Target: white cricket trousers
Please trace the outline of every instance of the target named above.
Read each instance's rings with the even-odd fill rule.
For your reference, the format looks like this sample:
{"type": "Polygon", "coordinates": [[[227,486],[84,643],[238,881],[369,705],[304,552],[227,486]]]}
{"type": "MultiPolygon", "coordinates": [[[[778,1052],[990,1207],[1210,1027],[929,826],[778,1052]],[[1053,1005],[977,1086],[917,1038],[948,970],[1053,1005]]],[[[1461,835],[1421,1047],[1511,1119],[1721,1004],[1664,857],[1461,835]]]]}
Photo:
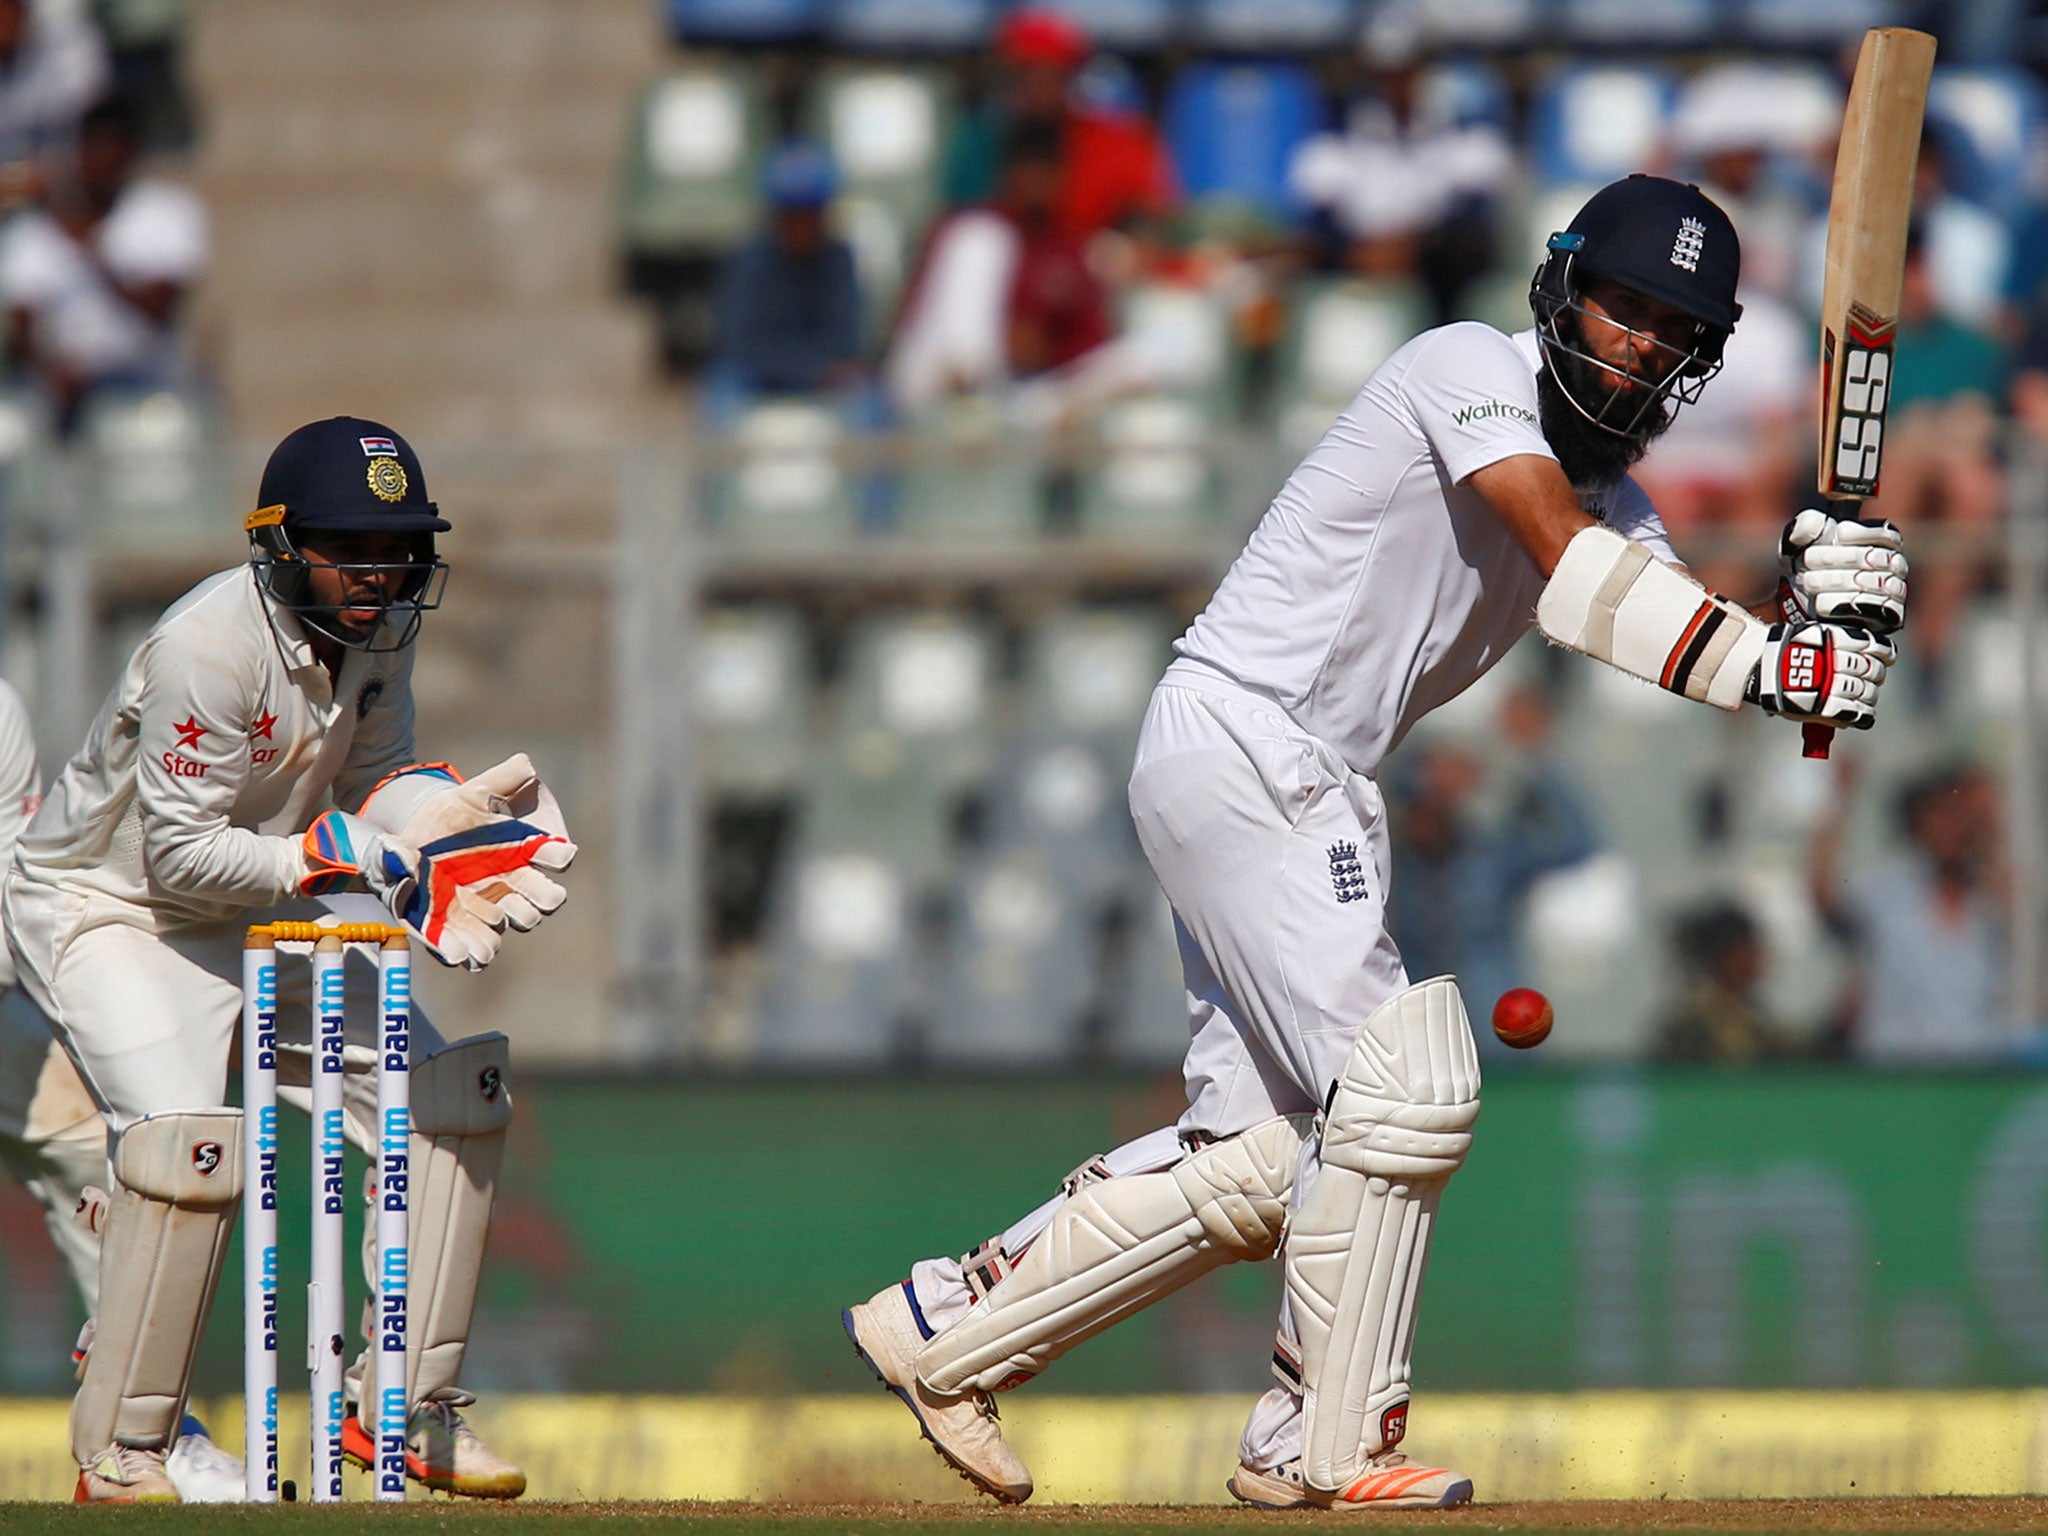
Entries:
{"type": "MultiPolygon", "coordinates": [[[[1139,739],[1128,798],[1141,845],[1175,913],[1192,1034],[1183,1071],[1189,1106],[1174,1129],[1155,1131],[1105,1155],[1102,1165],[1117,1177],[1169,1167],[1184,1154],[1185,1138],[1230,1136],[1277,1116],[1320,1109],[1367,1016],[1409,982],[1384,920],[1391,854],[1384,805],[1376,784],[1275,708],[1179,662],[1154,692],[1139,739]]],[[[1300,1398],[1286,1387],[1274,1387],[1254,1405],[1239,1451],[1248,1465],[1268,1470],[1300,1454],[1300,1398]]],[[[965,1315],[972,1299],[957,1258],[938,1258],[912,1266],[913,1291],[928,1325],[941,1329],[965,1315]]],[[[1004,1232],[1002,1249],[1014,1259],[1044,1230],[1064,1198],[1059,1195],[1004,1232]]],[[[1298,1200],[1319,1167],[1315,1142],[1305,1145],[1294,1195],[1298,1200]]],[[[1294,1335],[1283,1301],[1279,1330],[1294,1335]]]]}

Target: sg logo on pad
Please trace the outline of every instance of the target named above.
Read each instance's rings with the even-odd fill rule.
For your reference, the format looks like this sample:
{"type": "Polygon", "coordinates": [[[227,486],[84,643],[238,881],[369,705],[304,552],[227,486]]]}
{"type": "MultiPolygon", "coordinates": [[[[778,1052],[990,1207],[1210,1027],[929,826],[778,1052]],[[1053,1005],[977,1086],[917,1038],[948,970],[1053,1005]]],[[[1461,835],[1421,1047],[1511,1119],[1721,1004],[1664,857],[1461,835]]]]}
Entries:
{"type": "Polygon", "coordinates": [[[191,1156],[194,1168],[201,1177],[210,1177],[217,1171],[224,1157],[224,1150],[221,1144],[215,1141],[205,1141],[193,1144],[191,1156]]]}

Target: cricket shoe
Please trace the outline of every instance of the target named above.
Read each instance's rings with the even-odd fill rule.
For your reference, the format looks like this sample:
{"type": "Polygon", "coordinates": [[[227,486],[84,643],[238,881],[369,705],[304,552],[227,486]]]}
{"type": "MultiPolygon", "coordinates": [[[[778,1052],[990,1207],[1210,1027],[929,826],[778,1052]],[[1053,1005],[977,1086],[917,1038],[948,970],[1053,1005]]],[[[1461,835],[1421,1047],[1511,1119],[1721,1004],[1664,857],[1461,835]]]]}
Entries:
{"type": "Polygon", "coordinates": [[[938,1454],[972,1483],[1006,1504],[1027,1501],[1034,1489],[1031,1474],[1004,1437],[992,1396],[977,1390],[951,1396],[934,1392],[918,1380],[915,1363],[928,1337],[914,1309],[908,1280],[885,1288],[868,1301],[842,1310],[842,1324],[857,1353],[881,1382],[909,1408],[938,1454]]]}
{"type": "Polygon", "coordinates": [[[189,1414],[182,1421],[177,1439],[166,1460],[165,1471],[183,1503],[217,1503],[242,1502],[246,1496],[246,1481],[243,1461],[211,1440],[201,1422],[189,1414]]]}
{"type": "Polygon", "coordinates": [[[1299,1457],[1265,1472],[1241,1465],[1227,1482],[1228,1491],[1241,1502],[1267,1509],[1318,1508],[1348,1511],[1411,1508],[1446,1508],[1469,1503],[1474,1492],[1471,1480],[1458,1472],[1416,1464],[1400,1451],[1389,1451],[1369,1460],[1366,1471],[1340,1492],[1333,1493],[1308,1487],[1303,1477],[1299,1457]]]}
{"type": "Polygon", "coordinates": [[[146,1449],[116,1445],[109,1447],[92,1465],[81,1468],[74,1496],[74,1503],[179,1503],[179,1492],[166,1472],[167,1453],[162,1448],[146,1449]]]}
{"type": "MultiPolygon", "coordinates": [[[[455,1402],[436,1399],[416,1405],[408,1420],[406,1476],[426,1487],[464,1497],[500,1499],[518,1498],[526,1489],[525,1471],[491,1450],[464,1419],[455,1402]]],[[[351,1404],[343,1421],[343,1456],[356,1466],[368,1471],[376,1460],[374,1444],[351,1404]]]]}

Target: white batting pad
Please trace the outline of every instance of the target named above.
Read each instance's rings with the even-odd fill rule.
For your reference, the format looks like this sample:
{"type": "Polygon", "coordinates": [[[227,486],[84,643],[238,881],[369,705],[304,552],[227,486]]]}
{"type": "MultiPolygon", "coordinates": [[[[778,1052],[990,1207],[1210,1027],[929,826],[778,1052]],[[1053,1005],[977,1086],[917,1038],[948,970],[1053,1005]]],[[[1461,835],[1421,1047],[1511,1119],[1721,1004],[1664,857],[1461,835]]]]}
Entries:
{"type": "Polygon", "coordinates": [[[408,1339],[408,1402],[416,1404],[456,1385],[466,1348],[512,1106],[507,1038],[495,1032],[458,1041],[414,1064],[411,1070],[412,1172],[408,1339]]]}
{"type": "Polygon", "coordinates": [[[241,1112],[230,1108],[152,1114],[127,1128],[113,1143],[112,1165],[117,1183],[105,1218],[96,1330],[71,1418],[72,1449],[80,1465],[88,1465],[116,1444],[147,1448],[170,1446],[182,1413],[197,1344],[213,1297],[241,1193],[241,1112]]]}
{"type": "Polygon", "coordinates": [[[1341,1491],[1361,1474],[1368,1459],[1399,1440],[1405,1425],[1413,1331],[1437,1204],[1443,1187],[1465,1158],[1479,1110],[1480,1070],[1467,1016],[1455,980],[1446,975],[1411,986],[1374,1010],[1358,1037],[1326,1110],[1318,1170],[1297,1205],[1286,1241],[1286,1288],[1302,1351],[1304,1478],[1317,1490],[1341,1491]]]}
{"type": "Polygon", "coordinates": [[[934,1392],[994,1391],[1039,1371],[1072,1347],[1227,1261],[1269,1258],[1278,1246],[1302,1143],[1312,1123],[1308,1115],[1277,1118],[1192,1153],[1168,1171],[1105,1178],[1083,1184],[1057,1208],[1048,1226],[1003,1279],[956,1324],[933,1337],[917,1359],[918,1378],[934,1392]]]}
{"type": "Polygon", "coordinates": [[[1657,559],[1647,547],[1597,524],[1584,529],[1572,538],[1537,603],[1538,626],[1549,640],[1687,697],[1731,712],[1741,706],[1749,675],[1755,670],[1768,632],[1766,624],[1731,602],[1712,593],[1686,573],[1657,559]]]}

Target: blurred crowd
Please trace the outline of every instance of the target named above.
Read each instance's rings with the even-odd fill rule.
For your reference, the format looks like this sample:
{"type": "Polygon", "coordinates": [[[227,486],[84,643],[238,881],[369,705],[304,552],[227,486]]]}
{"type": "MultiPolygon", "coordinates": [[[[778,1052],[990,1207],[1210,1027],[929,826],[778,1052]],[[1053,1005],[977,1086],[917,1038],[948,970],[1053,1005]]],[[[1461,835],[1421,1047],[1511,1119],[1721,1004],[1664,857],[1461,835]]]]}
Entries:
{"type": "Polygon", "coordinates": [[[193,190],[145,168],[190,146],[194,123],[179,80],[183,6],[119,0],[0,0],[0,304],[5,326],[0,358],[7,380],[36,405],[56,436],[72,437],[99,396],[188,388],[195,378],[184,312],[187,298],[207,267],[209,233],[205,207],[193,190]]]}
{"type": "MultiPolygon", "coordinates": [[[[1944,44],[1918,169],[1881,514],[1906,525],[1915,567],[1905,706],[1878,764],[1758,784],[1757,743],[1525,667],[1489,710],[1482,749],[1456,732],[1414,743],[1389,767],[1397,855],[1391,923],[1413,975],[1458,971],[1474,1003],[1577,962],[1544,935],[1625,932],[1587,1006],[1650,995],[1652,1017],[1614,1049],[1700,1062],[1827,1056],[1923,1064],[2019,1060],[2034,1038],[2008,995],[2012,954],[1989,683],[1953,659],[1980,642],[2000,581],[2012,445],[2048,435],[2048,94],[2024,53],[2026,18],[2012,7],[1845,4],[1555,8],[1585,33],[1557,52],[1446,32],[1469,8],[1400,0],[1304,5],[782,4],[745,11],[671,0],[680,52],[639,104],[622,221],[630,278],[661,314],[670,363],[694,380],[708,507],[733,542],[1084,537],[1157,548],[1237,534],[1378,362],[1421,327],[1463,317],[1521,330],[1541,244],[1599,184],[1640,168],[1695,180],[1729,211],[1744,241],[1743,314],[1720,375],[1640,468],[1682,553],[1709,582],[1749,600],[1767,591],[1778,528],[1811,494],[1818,315],[1832,159],[1861,26],[1892,20],[1934,26],[1944,44]],[[1145,18],[1195,15],[1210,45],[1145,36],[1145,18]],[[1616,745],[1648,735],[1637,787],[1619,790],[1616,745]]],[[[956,595],[931,610],[858,619],[744,597],[716,624],[779,634],[832,724],[793,728],[813,783],[714,787],[735,855],[715,892],[743,1054],[797,1061],[1164,1059],[1175,1031],[1115,1014],[1160,945],[1141,886],[1076,889],[1049,845],[987,837],[987,812],[1017,787],[987,763],[939,788],[912,779],[920,731],[957,729],[998,766],[1040,749],[1048,688],[1037,667],[1059,625],[1116,622],[1105,609],[1024,621],[956,595]],[[891,629],[1010,636],[974,674],[976,703],[952,724],[889,726],[861,657],[889,655],[891,629]],[[900,916],[839,941],[887,963],[816,967],[803,893],[855,854],[870,862],[842,893],[900,916]],[[1032,939],[973,940],[997,893],[1032,939]],[[1004,969],[1039,980],[996,1002],[960,982],[1004,969]],[[903,815],[945,856],[902,858],[903,815]],[[878,975],[925,977],[884,997],[878,975]]],[[[1116,850],[1117,743],[1088,761],[1094,848],[1116,850]]],[[[1186,620],[1179,598],[1127,587],[1161,637],[1186,620]]]]}

